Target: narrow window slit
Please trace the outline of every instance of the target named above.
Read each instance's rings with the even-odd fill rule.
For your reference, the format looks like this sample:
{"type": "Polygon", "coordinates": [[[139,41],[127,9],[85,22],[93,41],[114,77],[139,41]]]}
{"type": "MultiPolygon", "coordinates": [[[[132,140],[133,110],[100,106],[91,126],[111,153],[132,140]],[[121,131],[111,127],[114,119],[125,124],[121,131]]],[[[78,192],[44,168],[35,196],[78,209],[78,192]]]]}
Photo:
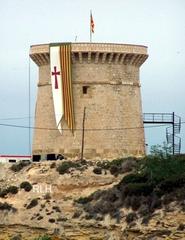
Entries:
{"type": "Polygon", "coordinates": [[[83,94],[87,94],[88,92],[89,86],[83,86],[83,94]]]}

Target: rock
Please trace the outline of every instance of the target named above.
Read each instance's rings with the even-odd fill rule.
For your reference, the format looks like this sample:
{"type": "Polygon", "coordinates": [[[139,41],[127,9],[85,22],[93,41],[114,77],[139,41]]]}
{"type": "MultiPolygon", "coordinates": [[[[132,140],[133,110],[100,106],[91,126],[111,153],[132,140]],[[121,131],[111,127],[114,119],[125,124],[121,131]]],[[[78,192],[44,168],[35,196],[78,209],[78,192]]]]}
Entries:
{"type": "Polygon", "coordinates": [[[178,227],[177,230],[181,231],[185,230],[185,224],[181,223],[181,225],[180,223],[178,227]]]}
{"type": "Polygon", "coordinates": [[[19,234],[17,235],[16,235],[10,238],[10,240],[22,240],[22,236],[19,234]]]}

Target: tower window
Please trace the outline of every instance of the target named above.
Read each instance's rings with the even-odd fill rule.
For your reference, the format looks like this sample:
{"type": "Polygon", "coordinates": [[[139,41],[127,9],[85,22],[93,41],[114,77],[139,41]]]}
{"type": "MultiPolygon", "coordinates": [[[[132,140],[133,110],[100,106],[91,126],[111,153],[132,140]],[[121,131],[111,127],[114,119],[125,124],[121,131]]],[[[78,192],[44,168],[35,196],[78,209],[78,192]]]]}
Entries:
{"type": "Polygon", "coordinates": [[[88,92],[89,86],[83,86],[83,90],[82,88],[83,92],[83,94],[87,94],[88,92]]]}

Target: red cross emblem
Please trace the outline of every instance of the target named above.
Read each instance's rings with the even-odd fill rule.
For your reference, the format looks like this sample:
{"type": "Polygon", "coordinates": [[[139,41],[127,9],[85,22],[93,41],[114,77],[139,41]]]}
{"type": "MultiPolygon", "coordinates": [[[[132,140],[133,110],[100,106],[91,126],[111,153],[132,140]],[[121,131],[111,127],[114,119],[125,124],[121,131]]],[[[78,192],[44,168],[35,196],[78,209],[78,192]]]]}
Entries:
{"type": "Polygon", "coordinates": [[[55,65],[54,67],[54,72],[52,72],[52,76],[55,76],[55,89],[58,89],[58,82],[57,75],[60,75],[60,71],[57,71],[57,67],[55,65]]]}

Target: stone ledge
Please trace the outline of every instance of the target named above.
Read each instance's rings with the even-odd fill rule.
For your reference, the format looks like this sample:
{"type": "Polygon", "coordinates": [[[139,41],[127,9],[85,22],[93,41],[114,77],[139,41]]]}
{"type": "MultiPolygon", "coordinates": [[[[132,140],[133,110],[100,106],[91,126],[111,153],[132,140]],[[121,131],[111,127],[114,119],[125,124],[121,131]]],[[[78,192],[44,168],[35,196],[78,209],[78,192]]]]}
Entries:
{"type": "MultiPolygon", "coordinates": [[[[85,51],[83,50],[98,52],[121,52],[140,53],[147,54],[147,46],[141,45],[130,44],[112,43],[71,43],[72,48],[72,52],[85,51]]],[[[30,48],[30,55],[37,53],[37,54],[42,53],[49,53],[49,44],[39,44],[37,45],[32,45],[30,48]]],[[[59,45],[63,43],[58,43],[59,45]]]]}
{"type": "MultiPolygon", "coordinates": [[[[120,44],[98,43],[72,43],[71,47],[72,51],[72,64],[77,62],[82,63],[85,61],[89,64],[93,62],[97,64],[99,63],[104,64],[102,63],[115,64],[129,64],[139,66],[148,58],[147,51],[147,47],[138,45],[120,44]]],[[[43,45],[37,45],[31,46],[30,51],[30,56],[35,63],[39,66],[49,64],[50,59],[49,52],[49,44],[45,44],[43,45]]]]}

